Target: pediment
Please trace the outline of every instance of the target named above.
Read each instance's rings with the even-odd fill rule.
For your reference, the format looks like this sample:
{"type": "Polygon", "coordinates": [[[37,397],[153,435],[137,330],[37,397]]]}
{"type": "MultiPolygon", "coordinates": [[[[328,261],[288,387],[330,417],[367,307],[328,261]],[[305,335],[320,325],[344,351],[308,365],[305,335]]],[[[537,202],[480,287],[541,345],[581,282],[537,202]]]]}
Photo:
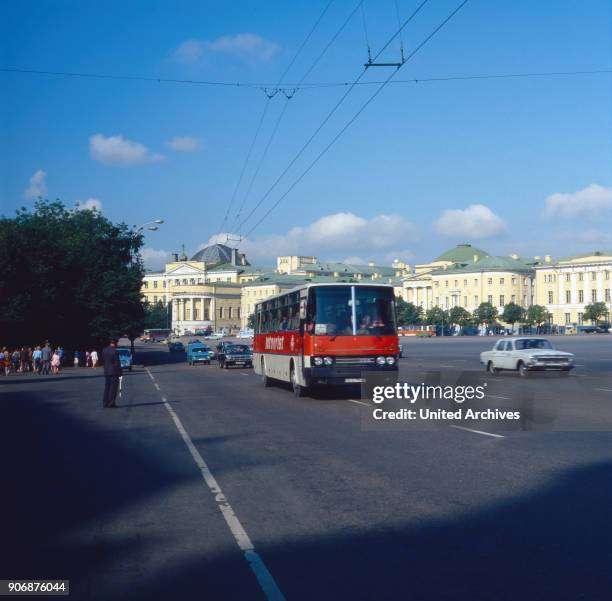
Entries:
{"type": "Polygon", "coordinates": [[[185,276],[194,275],[202,275],[206,272],[188,265],[184,265],[168,271],[167,270],[166,275],[176,276],[180,276],[185,275],[185,276]]]}

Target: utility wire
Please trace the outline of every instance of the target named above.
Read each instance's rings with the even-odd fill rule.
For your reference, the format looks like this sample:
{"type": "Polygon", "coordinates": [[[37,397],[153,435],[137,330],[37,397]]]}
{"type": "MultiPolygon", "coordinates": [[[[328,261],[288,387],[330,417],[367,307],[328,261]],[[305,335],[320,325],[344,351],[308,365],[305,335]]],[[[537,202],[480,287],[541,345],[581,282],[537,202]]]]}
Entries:
{"type": "MultiPolygon", "coordinates": [[[[367,71],[367,67],[364,66],[361,72],[323,120],[278,177],[259,200],[245,218],[240,224],[240,229],[247,222],[270,194],[303,153],[344,101],[367,71]]],[[[398,32],[405,27],[418,13],[425,5],[430,0],[423,0],[419,5],[406,20],[398,32]]],[[[382,49],[376,55],[373,60],[375,61],[378,57],[397,35],[397,31],[382,49]]]]}
{"type": "Polygon", "coordinates": [[[314,159],[300,175],[255,224],[250,229],[246,235],[250,235],[276,208],[282,201],[298,184],[310,171],[352,124],[366,108],[387,85],[403,65],[418,53],[449,21],[467,4],[468,0],[463,0],[408,56],[405,61],[394,71],[390,75],[359,109],[336,135],[332,139],[314,159]]]}
{"type": "MultiPolygon", "coordinates": [[[[265,91],[276,90],[274,83],[232,82],[197,80],[169,79],[141,76],[127,76],[111,74],[66,72],[58,71],[30,70],[14,68],[0,68],[0,72],[11,73],[99,79],[137,81],[194,85],[232,87],[265,91]]],[[[463,75],[443,77],[429,77],[393,80],[389,84],[420,83],[488,79],[521,78],[611,74],[612,69],[596,69],[594,70],[546,71],[538,72],[501,73],[472,75],[463,75]]],[[[302,83],[288,83],[276,91],[281,92],[285,91],[289,92],[324,88],[345,87],[353,84],[350,82],[318,82],[302,83]]],[[[364,86],[382,84],[381,80],[372,80],[358,83],[356,85],[364,86]]]]}
{"type": "MultiPolygon", "coordinates": [[[[290,97],[287,97],[286,101],[278,117],[256,169],[248,187],[247,192],[232,224],[232,229],[237,223],[242,224],[241,219],[243,209],[269,150],[288,106],[290,97]]],[[[353,16],[365,0],[360,0],[329,41],[315,59],[299,81],[296,87],[301,86],[342,32],[353,16]]],[[[298,54],[304,46],[329,8],[333,0],[330,1],[316,22],[298,51],[298,54]]],[[[281,82],[289,69],[288,67],[281,78],[281,82]]],[[[289,65],[292,65],[295,61],[296,55],[289,65]]]]}

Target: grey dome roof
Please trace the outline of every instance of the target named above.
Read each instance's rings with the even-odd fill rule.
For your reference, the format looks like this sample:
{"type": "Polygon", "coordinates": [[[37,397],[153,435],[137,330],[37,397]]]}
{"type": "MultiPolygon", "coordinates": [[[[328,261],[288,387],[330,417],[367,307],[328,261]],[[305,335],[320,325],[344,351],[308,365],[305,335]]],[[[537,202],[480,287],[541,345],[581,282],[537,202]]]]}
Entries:
{"type": "Polygon", "coordinates": [[[232,249],[226,245],[220,244],[213,244],[215,245],[208,246],[200,250],[192,256],[191,261],[202,261],[209,265],[214,264],[226,263],[232,261],[232,249]]]}

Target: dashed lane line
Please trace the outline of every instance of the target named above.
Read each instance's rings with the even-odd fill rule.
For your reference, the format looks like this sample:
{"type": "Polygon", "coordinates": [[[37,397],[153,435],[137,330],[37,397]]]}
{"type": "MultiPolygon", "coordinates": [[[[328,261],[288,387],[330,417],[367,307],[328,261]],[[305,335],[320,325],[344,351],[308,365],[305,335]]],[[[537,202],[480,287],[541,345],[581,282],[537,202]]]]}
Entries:
{"type": "Polygon", "coordinates": [[[448,427],[452,428],[470,432],[482,435],[484,435],[497,438],[502,438],[505,436],[501,435],[487,432],[456,425],[451,425],[448,427]]]}
{"type": "MultiPolygon", "coordinates": [[[[263,560],[256,551],[252,542],[211,471],[189,436],[178,416],[165,397],[160,392],[161,398],[175,425],[200,471],[204,481],[213,495],[221,513],[238,546],[242,551],[262,590],[268,599],[272,601],[284,601],[285,598],[263,560]]],[[[148,368],[145,368],[150,378],[159,391],[159,387],[154,377],[148,368]]]]}

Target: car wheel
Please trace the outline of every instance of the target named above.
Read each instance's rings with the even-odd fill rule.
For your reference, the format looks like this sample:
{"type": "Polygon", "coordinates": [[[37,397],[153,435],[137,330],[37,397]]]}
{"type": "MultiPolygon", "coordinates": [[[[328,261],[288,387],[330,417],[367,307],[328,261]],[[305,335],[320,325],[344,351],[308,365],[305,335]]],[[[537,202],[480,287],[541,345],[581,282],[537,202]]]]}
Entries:
{"type": "Polygon", "coordinates": [[[305,388],[297,382],[297,376],[295,368],[292,365],[290,373],[290,379],[293,391],[293,393],[296,398],[300,398],[304,396],[305,392],[305,388]]]}
{"type": "Polygon", "coordinates": [[[529,373],[529,371],[526,366],[524,362],[519,362],[517,367],[519,375],[522,377],[527,377],[529,373]]]}
{"type": "Polygon", "coordinates": [[[495,375],[495,376],[499,374],[499,369],[495,367],[493,362],[491,361],[489,361],[487,365],[487,370],[491,375],[495,375]]]}
{"type": "Polygon", "coordinates": [[[265,370],[265,362],[262,358],[261,365],[261,376],[262,382],[264,387],[271,387],[272,383],[270,378],[266,375],[265,370]]]}

